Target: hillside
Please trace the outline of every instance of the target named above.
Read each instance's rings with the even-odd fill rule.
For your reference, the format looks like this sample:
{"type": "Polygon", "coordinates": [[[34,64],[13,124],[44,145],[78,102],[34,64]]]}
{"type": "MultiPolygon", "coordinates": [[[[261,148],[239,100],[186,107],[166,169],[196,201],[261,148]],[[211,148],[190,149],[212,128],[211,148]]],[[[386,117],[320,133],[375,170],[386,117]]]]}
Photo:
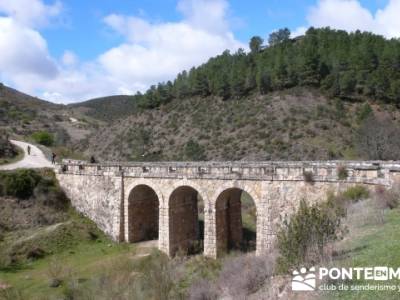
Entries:
{"type": "MultiPolygon", "coordinates": [[[[354,159],[360,157],[355,148],[355,139],[361,123],[360,114],[364,108],[364,104],[331,100],[316,90],[300,88],[263,95],[254,94],[243,100],[226,101],[210,96],[206,98],[196,97],[182,101],[173,101],[157,109],[145,110],[117,122],[94,135],[89,139],[90,153],[103,160],[253,160],[280,160],[354,159]]],[[[381,117],[398,120],[399,114],[397,110],[392,110],[390,105],[384,106],[372,105],[375,114],[381,117]]]]}
{"type": "MultiPolygon", "coordinates": [[[[32,137],[35,133],[47,133],[51,135],[53,141],[51,146],[55,147],[54,151],[72,154],[71,150],[74,144],[78,143],[88,135],[101,122],[94,119],[77,109],[73,109],[64,105],[55,104],[25,94],[4,85],[0,83],[0,129],[3,140],[7,136],[13,138],[34,141],[32,137]]],[[[2,139],[1,144],[5,150],[6,144],[2,139]]],[[[0,158],[7,156],[0,153],[0,158]]]]}
{"type": "Polygon", "coordinates": [[[82,110],[86,116],[90,116],[94,118],[110,122],[115,120],[121,118],[125,117],[131,114],[135,111],[135,107],[133,99],[133,96],[119,95],[115,96],[112,96],[94,99],[74,104],[68,106],[76,110],[82,110]]]}
{"type": "Polygon", "coordinates": [[[58,110],[60,106],[27,95],[5,86],[1,84],[0,87],[0,128],[6,129],[10,133],[12,132],[18,134],[27,134],[29,130],[42,129],[50,126],[51,122],[53,119],[54,112],[58,110]]]}

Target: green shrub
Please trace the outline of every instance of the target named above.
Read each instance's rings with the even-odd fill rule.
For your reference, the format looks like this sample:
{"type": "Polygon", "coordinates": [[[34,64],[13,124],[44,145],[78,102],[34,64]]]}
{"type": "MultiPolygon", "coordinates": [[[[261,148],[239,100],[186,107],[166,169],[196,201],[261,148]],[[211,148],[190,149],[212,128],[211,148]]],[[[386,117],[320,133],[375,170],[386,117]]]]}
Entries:
{"type": "Polygon", "coordinates": [[[365,199],[369,197],[369,192],[367,188],[363,186],[359,185],[356,185],[358,186],[351,187],[342,193],[342,195],[346,200],[350,200],[354,202],[356,202],[360,200],[365,199]]]}
{"type": "Polygon", "coordinates": [[[0,172],[0,195],[4,195],[18,198],[19,199],[27,199],[34,196],[35,200],[40,202],[44,205],[53,207],[57,209],[64,209],[68,207],[69,201],[59,186],[52,171],[48,170],[44,170],[38,171],[26,169],[19,170],[8,172],[0,172]]]}
{"type": "Polygon", "coordinates": [[[38,131],[40,132],[35,132],[32,136],[32,137],[34,140],[36,142],[42,145],[47,146],[52,146],[54,143],[54,139],[53,135],[45,131],[38,131]]]}
{"type": "Polygon", "coordinates": [[[35,188],[40,180],[40,176],[33,170],[19,170],[9,173],[5,173],[1,175],[0,180],[0,185],[3,185],[2,189],[4,194],[8,196],[12,196],[21,199],[26,199],[32,196],[35,188]]]}
{"type": "Polygon", "coordinates": [[[310,171],[304,171],[303,174],[304,181],[308,183],[312,183],[314,182],[313,173],[310,171]]]}
{"type": "Polygon", "coordinates": [[[291,268],[309,264],[312,265],[319,261],[323,253],[324,246],[329,242],[338,239],[341,221],[341,214],[338,213],[337,207],[327,202],[310,206],[302,199],[299,209],[291,218],[289,222],[284,222],[283,226],[279,231],[277,235],[277,239],[280,256],[277,261],[277,271],[287,273],[291,268]]]}
{"type": "Polygon", "coordinates": [[[340,180],[346,180],[348,177],[348,171],[344,166],[339,166],[337,169],[337,173],[339,181],[340,180]]]}
{"type": "Polygon", "coordinates": [[[371,107],[368,103],[364,103],[356,112],[357,117],[357,121],[360,123],[369,117],[373,114],[373,111],[371,107]]]}
{"type": "Polygon", "coordinates": [[[185,152],[185,157],[190,160],[197,161],[205,160],[206,158],[205,151],[203,147],[198,143],[195,141],[191,139],[190,139],[186,145],[184,150],[185,152]]]}

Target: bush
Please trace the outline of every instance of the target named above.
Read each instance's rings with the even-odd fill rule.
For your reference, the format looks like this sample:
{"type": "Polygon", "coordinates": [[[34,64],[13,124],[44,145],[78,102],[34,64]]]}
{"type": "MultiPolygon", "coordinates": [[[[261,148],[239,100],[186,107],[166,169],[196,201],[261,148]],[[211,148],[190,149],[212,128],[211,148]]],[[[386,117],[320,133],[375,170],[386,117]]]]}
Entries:
{"type": "Polygon", "coordinates": [[[385,189],[384,187],[378,186],[375,190],[375,197],[379,205],[382,209],[386,209],[387,208],[392,209],[397,208],[399,204],[400,196],[398,192],[396,186],[394,189],[390,190],[385,189]]]}
{"type": "Polygon", "coordinates": [[[205,151],[203,147],[198,143],[192,139],[188,141],[188,142],[185,146],[184,150],[186,159],[197,161],[205,160],[206,158],[205,151]]]}
{"type": "Polygon", "coordinates": [[[52,171],[44,170],[39,172],[34,170],[25,169],[8,172],[0,172],[0,195],[15,197],[19,199],[27,199],[33,196],[39,202],[46,206],[53,207],[57,209],[66,209],[69,205],[69,200],[59,186],[52,171]]]}
{"type": "Polygon", "coordinates": [[[373,111],[369,103],[364,103],[361,107],[360,106],[356,112],[357,117],[357,121],[360,123],[369,117],[373,114],[373,111]]]}
{"type": "Polygon", "coordinates": [[[266,257],[262,257],[250,255],[230,258],[226,260],[219,275],[218,282],[220,289],[225,291],[221,298],[234,299],[244,299],[248,296],[256,292],[264,285],[266,281],[274,272],[274,266],[272,261],[266,257]]]}
{"type": "Polygon", "coordinates": [[[342,193],[342,195],[346,200],[350,200],[354,202],[356,202],[360,200],[365,199],[369,197],[369,192],[367,188],[363,186],[359,185],[356,185],[358,186],[351,187],[342,193]]]}
{"type": "Polygon", "coordinates": [[[304,181],[308,183],[312,183],[314,182],[313,173],[310,171],[304,171],[303,174],[304,181]]]}
{"type": "Polygon", "coordinates": [[[288,272],[291,268],[309,264],[313,265],[320,260],[323,253],[324,247],[327,243],[335,240],[339,238],[339,230],[341,227],[341,214],[338,213],[337,207],[328,202],[321,204],[317,204],[310,206],[302,199],[299,209],[291,218],[289,222],[285,222],[283,226],[277,234],[277,239],[280,256],[277,261],[278,272],[288,272]]]}
{"type": "Polygon", "coordinates": [[[33,194],[36,200],[46,206],[52,207],[56,209],[65,210],[69,205],[69,200],[62,189],[59,186],[55,179],[51,177],[42,177],[36,186],[34,190],[33,194]]]}
{"type": "Polygon", "coordinates": [[[5,173],[1,175],[0,180],[0,185],[3,185],[2,189],[4,194],[8,196],[12,196],[21,199],[26,199],[32,196],[34,189],[40,181],[40,176],[33,170],[18,170],[11,173],[5,173]]]}
{"type": "Polygon", "coordinates": [[[276,255],[269,253],[268,256],[263,257],[251,255],[230,256],[223,260],[221,269],[217,277],[209,274],[210,265],[200,264],[202,272],[197,272],[199,276],[193,281],[188,290],[187,298],[192,299],[202,299],[206,300],[221,299],[247,299],[249,295],[252,295],[260,290],[274,273],[276,255]]]}
{"type": "Polygon", "coordinates": [[[204,279],[200,279],[200,280],[193,284],[192,285],[189,290],[189,299],[192,300],[217,300],[218,298],[218,293],[214,284],[213,284],[209,281],[204,279]]]}
{"type": "Polygon", "coordinates": [[[344,166],[339,166],[337,169],[337,173],[339,181],[340,180],[346,180],[348,177],[348,171],[344,166]]]}
{"type": "Polygon", "coordinates": [[[47,146],[52,146],[54,143],[54,139],[53,135],[45,131],[38,131],[40,132],[35,132],[32,136],[32,137],[34,140],[36,142],[42,145],[47,146]]]}

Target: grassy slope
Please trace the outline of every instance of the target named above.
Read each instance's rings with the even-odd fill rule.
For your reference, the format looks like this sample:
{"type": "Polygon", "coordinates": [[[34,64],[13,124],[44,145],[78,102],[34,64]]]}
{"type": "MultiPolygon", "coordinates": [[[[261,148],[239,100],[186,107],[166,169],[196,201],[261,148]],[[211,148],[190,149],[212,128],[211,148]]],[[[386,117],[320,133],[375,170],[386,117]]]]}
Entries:
{"type": "MultiPolygon", "coordinates": [[[[346,252],[345,257],[334,261],[333,266],[363,267],[386,266],[396,268],[400,267],[400,209],[394,209],[396,210],[386,211],[385,220],[385,224],[369,223],[364,225],[360,225],[357,229],[355,234],[350,233],[350,237],[344,241],[342,250],[346,252]]],[[[399,292],[383,291],[372,291],[346,292],[342,291],[339,293],[332,293],[325,297],[329,299],[335,299],[340,296],[340,299],[399,299],[399,292]]],[[[398,285],[399,281],[396,279],[382,282],[372,281],[351,282],[353,284],[393,284],[398,285]]]]}
{"type": "MultiPolygon", "coordinates": [[[[74,214],[69,221],[76,223],[70,228],[66,225],[58,232],[51,233],[49,229],[53,226],[42,228],[34,231],[16,232],[9,234],[5,237],[4,243],[23,239],[20,235],[24,235],[26,240],[30,237],[34,236],[31,242],[35,245],[39,245],[49,253],[55,253],[38,260],[28,261],[22,263],[11,267],[0,269],[0,282],[9,284],[15,288],[9,291],[10,298],[16,297],[10,293],[18,291],[22,299],[54,299],[60,296],[63,291],[63,287],[55,288],[49,287],[49,272],[54,264],[62,265],[61,275],[63,279],[68,279],[71,275],[82,280],[88,279],[104,271],[104,266],[111,259],[117,259],[134,254],[134,246],[114,243],[101,234],[97,240],[86,238],[82,235],[87,233],[85,227],[88,221],[74,214]]],[[[0,299],[7,294],[0,292],[0,299]]]]}
{"type": "Polygon", "coordinates": [[[53,299],[62,294],[63,288],[53,288],[49,287],[49,277],[48,273],[50,264],[56,259],[63,265],[65,275],[68,276],[68,272],[72,272],[80,278],[86,280],[101,272],[102,267],[104,267],[106,261],[114,258],[132,255],[133,251],[133,247],[130,248],[119,245],[111,244],[104,241],[100,242],[91,242],[83,243],[69,250],[59,254],[55,257],[50,257],[30,263],[25,265],[19,270],[0,273],[0,280],[12,285],[15,289],[19,290],[23,299],[53,299]]]}

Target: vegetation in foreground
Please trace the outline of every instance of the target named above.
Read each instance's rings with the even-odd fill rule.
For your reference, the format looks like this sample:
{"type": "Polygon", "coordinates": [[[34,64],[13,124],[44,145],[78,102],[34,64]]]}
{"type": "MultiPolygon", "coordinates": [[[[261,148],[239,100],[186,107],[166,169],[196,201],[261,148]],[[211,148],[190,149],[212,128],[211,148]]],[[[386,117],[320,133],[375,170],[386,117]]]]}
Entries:
{"type": "MultiPolygon", "coordinates": [[[[315,266],[343,268],[350,267],[365,267],[386,266],[398,269],[400,262],[400,248],[399,221],[400,211],[398,207],[400,202],[399,187],[394,187],[390,191],[378,186],[372,193],[362,186],[354,186],[337,195],[329,194],[326,202],[310,205],[304,202],[300,205],[300,209],[282,229],[278,236],[278,244],[279,254],[277,262],[277,272],[283,274],[287,274],[294,270],[304,266],[308,267],[315,266]]],[[[398,291],[339,291],[331,290],[329,291],[308,293],[309,297],[313,299],[398,299],[398,291]]],[[[353,280],[339,281],[327,280],[319,284],[333,285],[337,286],[342,283],[349,285],[361,285],[370,283],[366,280],[353,280]]],[[[398,285],[397,279],[388,281],[372,283],[393,284],[398,285]]],[[[300,295],[293,293],[291,297],[295,298],[300,295]]]]}
{"type": "MultiPolygon", "coordinates": [[[[366,200],[353,203],[348,209],[348,216],[345,220],[345,224],[348,229],[348,233],[343,240],[335,244],[333,256],[333,260],[324,262],[327,266],[356,267],[366,267],[385,266],[397,269],[400,265],[400,238],[399,234],[400,224],[400,211],[398,207],[400,199],[398,190],[395,192],[378,188],[374,195],[366,200]]],[[[337,299],[340,295],[340,299],[399,299],[398,291],[377,291],[371,290],[369,291],[332,291],[324,293],[323,297],[329,299],[337,299]]],[[[374,282],[362,280],[355,280],[345,281],[349,285],[383,284],[392,285],[398,285],[398,280],[392,280],[380,282],[374,282]]]]}

